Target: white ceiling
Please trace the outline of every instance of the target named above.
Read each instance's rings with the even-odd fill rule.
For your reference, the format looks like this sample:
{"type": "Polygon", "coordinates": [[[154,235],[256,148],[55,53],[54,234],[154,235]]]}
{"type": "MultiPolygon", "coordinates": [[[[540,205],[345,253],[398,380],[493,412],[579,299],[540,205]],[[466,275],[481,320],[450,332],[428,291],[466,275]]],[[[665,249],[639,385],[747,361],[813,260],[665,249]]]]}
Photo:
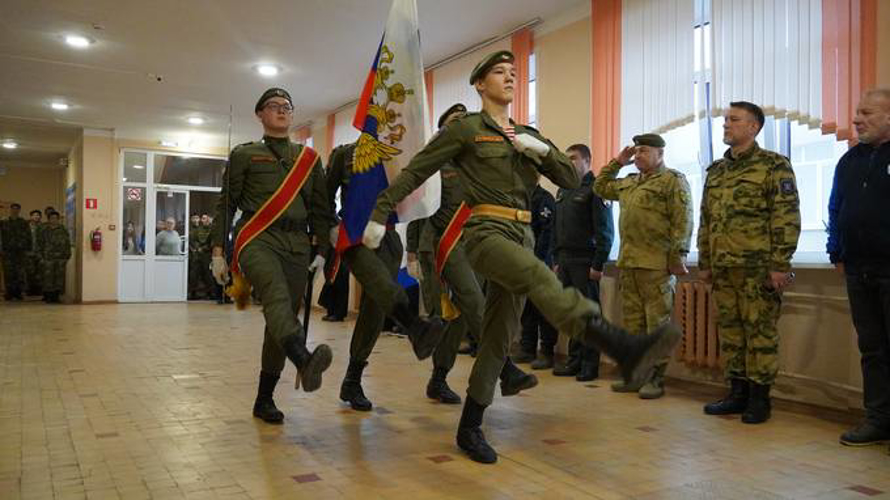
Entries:
{"type": "MultiPolygon", "coordinates": [[[[1,0],[0,15],[0,140],[11,138],[22,144],[18,150],[0,150],[0,164],[36,162],[65,155],[79,127],[113,129],[117,137],[147,140],[169,139],[202,147],[225,146],[228,141],[229,108],[234,108],[233,144],[255,139],[261,132],[252,112],[256,98],[270,85],[290,89],[297,109],[295,123],[302,123],[356,99],[385,24],[391,0],[152,0],[1,0]],[[97,42],[85,50],[70,49],[61,39],[70,32],[93,37],[97,42]],[[261,78],[252,68],[261,61],[281,65],[283,72],[272,79],[261,78]],[[61,112],[48,108],[53,99],[70,103],[71,109],[61,112]],[[202,126],[190,126],[185,119],[198,115],[208,121],[202,126]]],[[[549,19],[576,8],[588,0],[418,0],[424,59],[428,65],[536,18],[549,19]]]]}

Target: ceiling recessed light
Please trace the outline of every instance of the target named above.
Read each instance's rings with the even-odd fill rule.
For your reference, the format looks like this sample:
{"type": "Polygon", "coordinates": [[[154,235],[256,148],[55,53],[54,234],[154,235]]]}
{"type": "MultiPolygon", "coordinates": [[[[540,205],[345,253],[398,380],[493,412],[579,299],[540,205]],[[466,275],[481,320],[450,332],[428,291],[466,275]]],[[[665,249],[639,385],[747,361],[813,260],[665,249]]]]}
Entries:
{"type": "Polygon", "coordinates": [[[16,142],[12,141],[5,141],[2,145],[3,148],[8,149],[15,149],[19,146],[16,142]]]}
{"type": "Polygon", "coordinates": [[[66,103],[62,102],[52,102],[51,104],[51,108],[55,110],[62,111],[68,110],[70,106],[66,103]]]}
{"type": "Polygon", "coordinates": [[[133,165],[132,168],[135,169],[145,169],[145,166],[141,165],[133,165]]]}
{"type": "Polygon", "coordinates": [[[279,74],[280,69],[278,66],[271,64],[260,64],[255,67],[255,69],[261,76],[268,77],[273,77],[279,74]]]}
{"type": "Polygon", "coordinates": [[[160,144],[163,147],[174,148],[178,147],[178,143],[174,141],[162,140],[161,139],[160,144]]]}
{"type": "Polygon", "coordinates": [[[200,117],[194,117],[194,116],[188,118],[188,122],[192,125],[201,125],[205,123],[204,119],[200,117]]]}
{"type": "Polygon", "coordinates": [[[93,42],[93,40],[85,36],[79,35],[75,35],[71,34],[65,36],[65,42],[70,46],[76,48],[86,48],[90,46],[93,42]]]}

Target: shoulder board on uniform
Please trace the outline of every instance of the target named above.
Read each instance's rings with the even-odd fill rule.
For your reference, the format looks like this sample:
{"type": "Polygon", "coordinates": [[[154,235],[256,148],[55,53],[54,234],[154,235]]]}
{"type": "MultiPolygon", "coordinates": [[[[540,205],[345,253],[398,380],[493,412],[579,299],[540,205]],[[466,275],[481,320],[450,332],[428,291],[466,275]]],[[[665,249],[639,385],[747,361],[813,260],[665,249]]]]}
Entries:
{"type": "Polygon", "coordinates": [[[521,124],[522,127],[530,130],[540,135],[540,131],[534,127],[533,127],[529,125],[521,124]]]}
{"type": "Polygon", "coordinates": [[[241,148],[255,144],[256,144],[256,141],[252,141],[248,142],[236,145],[232,150],[233,152],[236,151],[241,148]]]}

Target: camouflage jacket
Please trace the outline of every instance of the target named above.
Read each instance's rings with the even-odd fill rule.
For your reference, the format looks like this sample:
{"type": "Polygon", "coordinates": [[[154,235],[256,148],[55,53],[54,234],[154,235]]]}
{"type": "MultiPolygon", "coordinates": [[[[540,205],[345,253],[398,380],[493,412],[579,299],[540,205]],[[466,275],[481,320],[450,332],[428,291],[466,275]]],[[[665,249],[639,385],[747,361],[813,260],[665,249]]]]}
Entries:
{"type": "Polygon", "coordinates": [[[768,267],[771,271],[790,271],[792,256],[796,249],[801,228],[798,192],[794,172],[788,159],[776,153],[762,149],[756,144],[750,149],[733,159],[730,149],[709,167],[701,203],[701,219],[698,235],[699,265],[701,269],[733,267],[768,267]]]}
{"type": "Polygon", "coordinates": [[[19,217],[14,219],[10,218],[4,221],[0,225],[0,232],[2,232],[3,251],[11,253],[26,252],[32,250],[32,235],[29,223],[26,219],[19,217]]]}
{"type": "Polygon", "coordinates": [[[693,214],[690,188],[684,175],[678,171],[662,167],[648,175],[632,174],[618,180],[617,175],[622,166],[613,159],[594,180],[593,191],[603,199],[616,200],[620,203],[619,225],[620,237],[620,246],[617,266],[621,268],[637,268],[657,270],[665,270],[680,263],[689,252],[693,223],[693,214]]]}
{"type": "Polygon", "coordinates": [[[45,224],[39,235],[39,252],[42,258],[46,260],[68,260],[71,256],[71,247],[69,235],[66,228],[61,224],[45,224]]]}

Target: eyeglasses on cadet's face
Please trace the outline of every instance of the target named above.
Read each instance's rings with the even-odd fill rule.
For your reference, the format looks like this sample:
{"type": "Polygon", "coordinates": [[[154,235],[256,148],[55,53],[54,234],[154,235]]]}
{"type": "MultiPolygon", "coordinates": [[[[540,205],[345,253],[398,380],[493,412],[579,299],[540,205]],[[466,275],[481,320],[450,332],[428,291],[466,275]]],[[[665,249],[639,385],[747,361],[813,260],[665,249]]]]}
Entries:
{"type": "Polygon", "coordinates": [[[270,110],[274,112],[293,113],[294,109],[292,105],[288,103],[269,103],[264,106],[264,109],[270,110]]]}

